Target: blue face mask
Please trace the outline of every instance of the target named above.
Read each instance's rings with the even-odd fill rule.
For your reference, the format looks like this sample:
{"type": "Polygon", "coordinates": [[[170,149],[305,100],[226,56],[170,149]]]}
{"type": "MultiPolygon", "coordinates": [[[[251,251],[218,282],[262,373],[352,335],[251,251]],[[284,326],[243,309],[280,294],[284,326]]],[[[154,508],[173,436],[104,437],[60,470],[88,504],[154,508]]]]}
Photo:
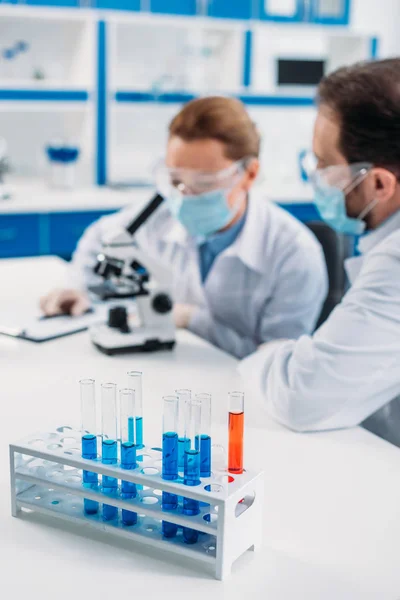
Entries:
{"type": "Polygon", "coordinates": [[[333,229],[338,232],[346,234],[359,235],[363,233],[366,226],[365,222],[361,219],[370,209],[375,202],[371,203],[358,219],[347,216],[346,208],[345,193],[341,190],[334,187],[327,187],[323,189],[316,188],[315,193],[314,202],[322,219],[333,229]]]}
{"type": "Polygon", "coordinates": [[[202,194],[171,197],[166,198],[168,205],[173,216],[178,219],[187,230],[192,237],[204,236],[208,236],[226,227],[236,214],[236,210],[231,208],[228,203],[228,197],[229,191],[218,189],[202,194]]]}

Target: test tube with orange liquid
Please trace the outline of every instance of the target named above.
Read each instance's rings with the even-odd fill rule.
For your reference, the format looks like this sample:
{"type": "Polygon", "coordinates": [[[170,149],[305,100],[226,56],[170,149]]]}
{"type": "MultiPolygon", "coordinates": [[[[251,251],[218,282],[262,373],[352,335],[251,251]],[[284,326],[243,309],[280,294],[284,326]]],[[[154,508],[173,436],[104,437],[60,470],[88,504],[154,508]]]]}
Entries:
{"type": "Polygon", "coordinates": [[[244,394],[241,392],[231,392],[229,395],[229,434],[228,457],[228,471],[234,474],[239,474],[243,473],[243,451],[244,429],[244,394]]]}

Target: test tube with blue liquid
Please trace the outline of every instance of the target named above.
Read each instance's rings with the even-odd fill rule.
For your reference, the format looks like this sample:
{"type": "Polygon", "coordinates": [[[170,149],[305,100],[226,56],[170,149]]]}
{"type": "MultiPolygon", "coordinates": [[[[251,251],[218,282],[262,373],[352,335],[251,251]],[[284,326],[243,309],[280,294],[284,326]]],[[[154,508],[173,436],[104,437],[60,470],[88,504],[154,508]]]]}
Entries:
{"type": "MultiPolygon", "coordinates": [[[[189,441],[189,446],[185,449],[184,470],[184,484],[188,486],[196,486],[200,484],[200,445],[201,403],[197,398],[188,402],[188,409],[186,413],[186,425],[185,436],[189,441]]],[[[200,501],[183,497],[183,514],[192,516],[200,513],[200,501]]],[[[184,541],[189,544],[195,544],[198,540],[199,532],[191,528],[183,527],[183,533],[184,541]]]]}
{"type": "MultiPolygon", "coordinates": [[[[116,391],[116,384],[112,383],[106,383],[101,385],[102,421],[102,463],[106,465],[113,465],[117,464],[117,456],[118,452],[117,445],[117,414],[116,391]]],[[[102,480],[102,489],[104,493],[113,496],[117,496],[118,488],[118,478],[103,475],[102,480]]],[[[108,521],[115,519],[118,515],[118,508],[104,503],[102,514],[103,520],[108,521]]]]}
{"type": "Polygon", "coordinates": [[[201,405],[200,439],[199,441],[200,451],[200,475],[203,479],[211,476],[211,394],[206,393],[196,394],[196,399],[201,405]]]}
{"type": "MultiPolygon", "coordinates": [[[[82,458],[89,460],[97,460],[96,412],[95,389],[95,381],[92,379],[82,379],[80,383],[81,412],[82,424],[82,436],[81,440],[82,458]]],[[[90,471],[83,470],[83,486],[88,489],[98,489],[98,474],[90,471]]],[[[85,514],[92,515],[97,513],[99,508],[99,503],[89,499],[84,499],[84,510],[85,514]]]]}
{"type": "Polygon", "coordinates": [[[143,438],[143,416],[142,383],[142,372],[138,371],[131,371],[127,373],[129,379],[129,383],[128,387],[134,391],[135,397],[135,443],[137,448],[139,449],[144,447],[143,438]]]}
{"type": "MultiPolygon", "coordinates": [[[[163,429],[162,452],[162,478],[169,481],[173,481],[178,479],[178,434],[177,430],[178,424],[178,400],[177,396],[165,396],[163,399],[163,429]]],[[[178,505],[178,495],[167,492],[162,492],[162,507],[164,511],[172,511],[177,509],[178,505]]],[[[162,529],[164,537],[171,538],[176,536],[178,528],[176,524],[164,521],[162,523],[162,529]]]]}
{"type": "Polygon", "coordinates": [[[191,391],[187,389],[181,389],[176,391],[176,394],[178,398],[178,469],[183,471],[184,467],[184,458],[185,450],[188,445],[188,441],[185,437],[186,417],[186,412],[188,404],[191,398],[191,391]]]}
{"type": "MultiPolygon", "coordinates": [[[[136,460],[135,430],[134,426],[135,416],[135,392],[131,389],[125,388],[120,391],[120,433],[121,455],[121,469],[131,470],[135,469],[137,465],[136,460]]],[[[121,480],[121,497],[125,499],[131,499],[136,497],[137,493],[136,483],[121,480]]],[[[124,525],[131,526],[137,524],[137,513],[122,509],[122,521],[124,525]]]]}

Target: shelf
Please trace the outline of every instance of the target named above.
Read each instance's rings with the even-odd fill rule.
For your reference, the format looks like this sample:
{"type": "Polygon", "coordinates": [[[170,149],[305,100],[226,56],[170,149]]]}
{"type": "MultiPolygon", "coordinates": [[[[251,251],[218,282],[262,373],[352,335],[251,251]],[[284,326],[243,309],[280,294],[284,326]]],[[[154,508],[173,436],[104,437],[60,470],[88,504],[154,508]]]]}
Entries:
{"type": "MultiPolygon", "coordinates": [[[[115,101],[118,103],[152,103],[156,102],[164,104],[183,103],[194,99],[198,95],[188,92],[166,92],[158,94],[154,92],[120,90],[115,93],[115,101]]],[[[314,98],[310,96],[270,95],[254,95],[250,94],[242,95],[234,95],[247,105],[260,106],[314,106],[314,98]]]]}
{"type": "Polygon", "coordinates": [[[77,89],[43,89],[33,88],[29,89],[15,88],[3,88],[0,83],[0,101],[35,102],[63,102],[84,103],[88,101],[90,96],[88,91],[77,89]]]}

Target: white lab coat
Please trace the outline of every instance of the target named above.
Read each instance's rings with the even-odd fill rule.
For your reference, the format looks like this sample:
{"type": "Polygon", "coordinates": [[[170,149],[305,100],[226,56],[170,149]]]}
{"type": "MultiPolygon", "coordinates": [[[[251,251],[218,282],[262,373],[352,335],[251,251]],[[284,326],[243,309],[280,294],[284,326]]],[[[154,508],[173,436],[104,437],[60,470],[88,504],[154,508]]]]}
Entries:
{"type": "Polygon", "coordinates": [[[277,341],[244,360],[239,367],[242,376],[247,379],[251,376],[255,397],[263,400],[271,416],[288,427],[298,431],[322,430],[354,426],[361,423],[376,411],[400,394],[400,211],[375,230],[360,239],[359,249],[363,256],[348,259],[346,267],[352,286],[341,302],[334,310],[328,319],[312,336],[303,336],[297,341],[277,341]]]}
{"type": "MultiPolygon", "coordinates": [[[[231,354],[241,358],[255,351],[261,343],[288,336],[295,338],[312,331],[320,313],[327,291],[327,274],[322,248],[311,232],[284,210],[275,205],[262,195],[253,193],[250,197],[246,220],[243,228],[233,244],[216,258],[204,284],[201,280],[197,245],[180,223],[172,217],[166,206],[162,205],[137,232],[136,239],[140,247],[156,258],[172,266],[174,275],[174,300],[178,303],[186,303],[197,306],[188,326],[190,330],[231,354]]],[[[86,286],[95,282],[92,270],[101,247],[102,234],[115,226],[126,226],[137,213],[137,209],[129,208],[113,215],[105,217],[88,228],[79,243],[72,262],[74,285],[86,286]]]]}

